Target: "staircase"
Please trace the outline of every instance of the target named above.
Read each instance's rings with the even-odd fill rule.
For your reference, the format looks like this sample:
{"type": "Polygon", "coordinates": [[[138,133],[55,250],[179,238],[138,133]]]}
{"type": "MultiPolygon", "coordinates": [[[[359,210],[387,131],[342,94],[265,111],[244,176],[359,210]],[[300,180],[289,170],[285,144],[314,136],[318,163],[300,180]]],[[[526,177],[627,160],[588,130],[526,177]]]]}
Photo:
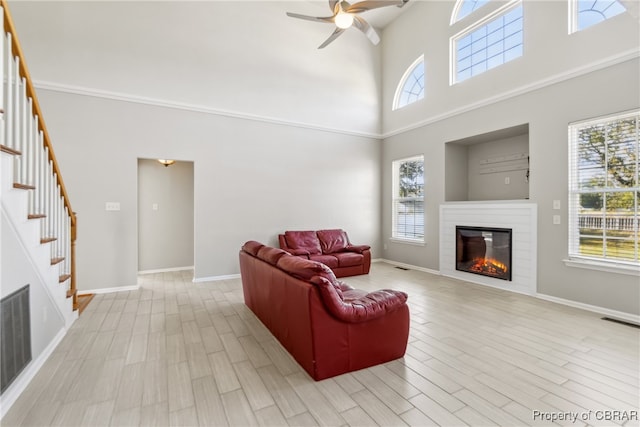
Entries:
{"type": "Polygon", "coordinates": [[[17,236],[21,246],[28,255],[40,278],[46,285],[47,293],[62,315],[67,329],[77,317],[79,308],[76,286],[75,258],[76,216],[71,207],[36,95],[5,0],[0,0],[0,12],[2,16],[3,36],[0,42],[0,71],[2,75],[0,90],[0,140],[1,162],[0,204],[2,220],[9,224],[7,228],[17,236]]]}

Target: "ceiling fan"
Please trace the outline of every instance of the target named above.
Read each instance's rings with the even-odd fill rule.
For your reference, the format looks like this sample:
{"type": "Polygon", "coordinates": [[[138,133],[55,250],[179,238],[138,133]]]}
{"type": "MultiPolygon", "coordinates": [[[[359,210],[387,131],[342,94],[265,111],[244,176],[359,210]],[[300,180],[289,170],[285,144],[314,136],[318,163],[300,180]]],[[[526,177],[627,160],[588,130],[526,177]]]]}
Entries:
{"type": "Polygon", "coordinates": [[[333,41],[347,29],[353,26],[365,34],[375,46],[380,42],[380,38],[375,29],[363,18],[357,14],[382,7],[393,6],[402,7],[410,0],[366,0],[351,4],[344,0],[329,0],[329,5],[333,15],[325,17],[316,17],[287,12],[289,17],[324,23],[330,23],[335,24],[336,28],[332,34],[317,49],[321,49],[325,47],[333,41]]]}

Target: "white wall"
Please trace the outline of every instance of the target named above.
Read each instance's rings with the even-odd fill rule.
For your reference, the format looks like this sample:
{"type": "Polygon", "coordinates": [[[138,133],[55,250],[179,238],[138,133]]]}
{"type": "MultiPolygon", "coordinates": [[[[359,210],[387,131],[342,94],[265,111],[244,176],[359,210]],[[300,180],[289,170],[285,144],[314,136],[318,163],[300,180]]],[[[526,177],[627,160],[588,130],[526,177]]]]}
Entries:
{"type": "Polygon", "coordinates": [[[138,271],[145,271],[193,267],[194,261],[194,174],[193,162],[178,161],[166,168],[155,159],[138,159],[138,271]]]}
{"type": "Polygon", "coordinates": [[[567,204],[568,196],[567,126],[570,122],[640,107],[638,44],[638,21],[626,13],[580,33],[567,35],[567,7],[565,2],[525,2],[525,53],[523,57],[452,87],[448,85],[448,35],[459,30],[448,28],[452,2],[420,2],[415,5],[410,15],[403,15],[385,30],[383,52],[383,130],[386,137],[383,143],[383,198],[382,237],[388,248],[383,254],[385,258],[437,270],[439,262],[437,227],[439,223],[438,205],[444,201],[444,143],[526,123],[529,123],[529,149],[531,161],[530,200],[538,205],[538,293],[633,314],[640,314],[640,290],[637,277],[568,267],[561,261],[568,256],[567,204]],[[391,162],[395,159],[425,153],[426,243],[424,247],[404,245],[389,241],[391,234],[391,162]],[[405,67],[424,51],[426,65],[426,95],[423,101],[394,112],[390,109],[393,93],[405,67]],[[552,210],[552,200],[561,200],[561,211],[552,210]],[[553,214],[561,215],[561,225],[552,225],[553,214]]]}

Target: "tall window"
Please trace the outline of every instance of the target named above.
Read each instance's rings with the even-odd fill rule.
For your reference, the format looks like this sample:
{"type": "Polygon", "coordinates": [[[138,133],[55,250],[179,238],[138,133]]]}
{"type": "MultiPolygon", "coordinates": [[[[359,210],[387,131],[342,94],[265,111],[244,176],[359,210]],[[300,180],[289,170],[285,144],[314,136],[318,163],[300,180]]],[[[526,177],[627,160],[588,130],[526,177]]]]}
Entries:
{"type": "Polygon", "coordinates": [[[424,155],[393,161],[393,214],[392,237],[397,239],[420,242],[424,242],[424,155]]]}
{"type": "Polygon", "coordinates": [[[451,38],[451,84],[457,83],[522,56],[523,52],[523,7],[520,1],[514,1],[459,33],[451,38]]]}
{"type": "Polygon", "coordinates": [[[395,94],[394,98],[393,111],[424,98],[425,75],[424,60],[424,55],[421,55],[407,70],[400,81],[395,94]]]}
{"type": "Polygon", "coordinates": [[[626,11],[625,7],[617,0],[569,0],[570,32],[576,32],[597,24],[626,11]]]}
{"type": "Polygon", "coordinates": [[[618,263],[640,265],[639,250],[639,195],[640,191],[639,178],[639,140],[640,110],[632,112],[569,125],[570,160],[569,217],[569,253],[570,257],[585,258],[618,263]]]}

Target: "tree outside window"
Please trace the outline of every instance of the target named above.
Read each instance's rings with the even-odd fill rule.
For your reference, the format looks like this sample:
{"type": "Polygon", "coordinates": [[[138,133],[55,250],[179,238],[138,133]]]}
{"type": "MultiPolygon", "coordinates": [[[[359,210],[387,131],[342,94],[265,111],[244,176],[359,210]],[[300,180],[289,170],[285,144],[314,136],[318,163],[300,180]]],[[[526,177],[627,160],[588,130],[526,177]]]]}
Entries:
{"type": "Polygon", "coordinates": [[[395,239],[411,240],[424,242],[424,156],[417,156],[411,158],[400,160],[393,162],[394,182],[393,214],[392,235],[395,239]]]}
{"type": "Polygon", "coordinates": [[[572,210],[570,237],[570,255],[639,264],[639,232],[638,227],[640,186],[638,182],[639,140],[638,128],[640,115],[636,113],[583,123],[570,126],[572,143],[572,181],[570,190],[572,210]]]}

